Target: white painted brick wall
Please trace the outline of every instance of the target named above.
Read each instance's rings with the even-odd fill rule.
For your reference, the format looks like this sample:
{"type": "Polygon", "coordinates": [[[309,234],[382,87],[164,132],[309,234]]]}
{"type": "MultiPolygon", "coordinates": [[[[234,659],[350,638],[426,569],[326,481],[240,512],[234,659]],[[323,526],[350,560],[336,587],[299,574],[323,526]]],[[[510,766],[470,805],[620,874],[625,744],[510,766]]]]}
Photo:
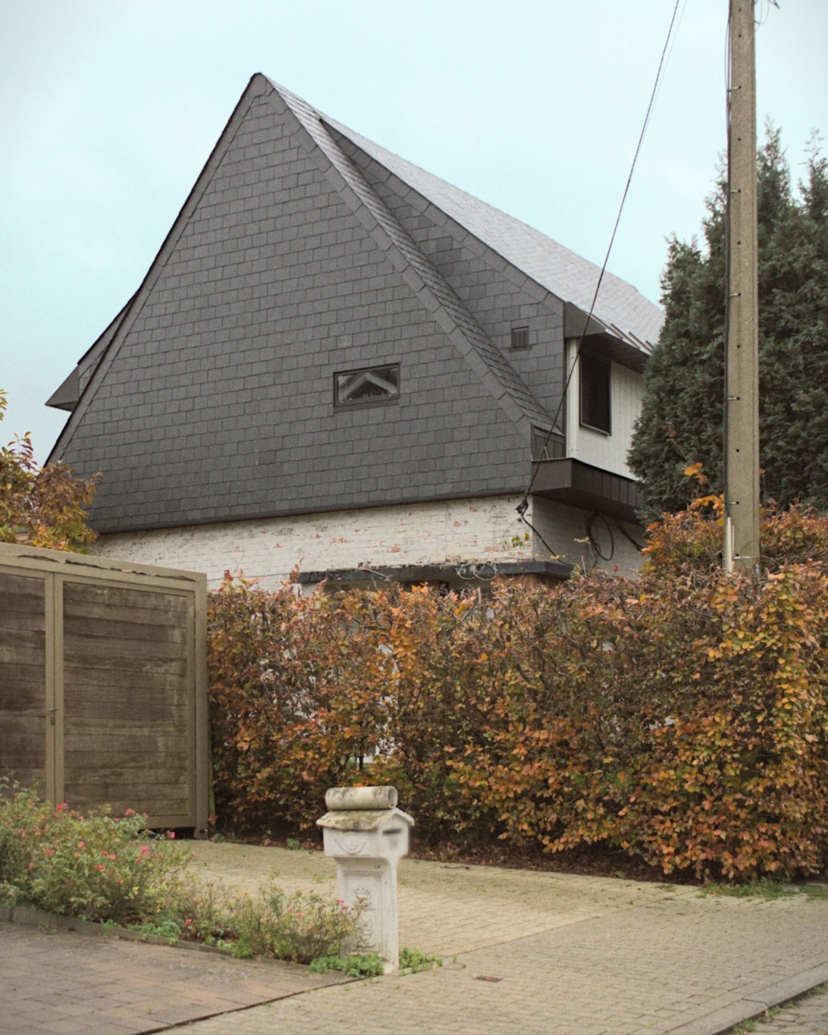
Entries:
{"type": "MultiPolygon", "coordinates": [[[[293,569],[317,571],[363,567],[379,569],[412,565],[450,565],[548,559],[548,551],[515,514],[519,496],[457,500],[215,524],[101,536],[93,551],[102,556],[205,572],[211,589],[219,585],[225,571],[260,580],[263,587],[272,589],[287,579],[293,569]]],[[[581,563],[590,551],[576,540],[585,536],[586,512],[536,499],[527,515],[555,550],[574,563],[581,563]]]]}
{"type": "MultiPolygon", "coordinates": [[[[596,567],[625,574],[632,574],[642,565],[643,557],[620,529],[624,529],[637,543],[644,545],[644,535],[640,527],[610,518],[604,522],[598,518],[593,524],[593,535],[602,554],[610,559],[605,560],[598,556],[590,545],[587,526],[590,512],[533,496],[531,521],[552,550],[564,560],[586,570],[596,567]]],[[[535,556],[549,556],[540,540],[536,540],[535,556]]]]}
{"type": "Polygon", "coordinates": [[[219,584],[226,570],[260,580],[268,588],[286,580],[294,567],[306,572],[363,567],[373,568],[529,559],[532,555],[531,541],[512,549],[507,542],[525,529],[514,512],[520,497],[495,497],[335,512],[108,535],[95,543],[95,554],[204,571],[212,588],[219,584]]]}

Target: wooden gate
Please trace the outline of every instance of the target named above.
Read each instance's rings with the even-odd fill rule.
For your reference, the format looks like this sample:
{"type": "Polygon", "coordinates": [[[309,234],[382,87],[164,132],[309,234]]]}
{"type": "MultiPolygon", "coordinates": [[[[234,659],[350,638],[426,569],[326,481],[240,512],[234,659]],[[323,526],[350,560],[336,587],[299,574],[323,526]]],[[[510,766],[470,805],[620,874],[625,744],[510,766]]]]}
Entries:
{"type": "Polygon", "coordinates": [[[107,803],[116,815],[129,808],[148,815],[152,827],[192,827],[198,832],[207,831],[208,749],[206,685],[206,579],[204,575],[63,552],[0,544],[0,775],[7,774],[22,785],[37,785],[46,799],[84,811],[107,803]]]}

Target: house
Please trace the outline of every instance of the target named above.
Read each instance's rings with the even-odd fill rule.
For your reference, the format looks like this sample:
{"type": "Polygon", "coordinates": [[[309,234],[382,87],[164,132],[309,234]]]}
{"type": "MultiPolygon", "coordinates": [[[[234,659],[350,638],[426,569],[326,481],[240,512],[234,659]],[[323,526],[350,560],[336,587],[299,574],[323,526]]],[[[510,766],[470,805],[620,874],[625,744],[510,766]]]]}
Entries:
{"type": "Polygon", "coordinates": [[[106,478],[90,516],[103,555],[206,572],[212,586],[230,569],[275,585],[298,567],[300,582],[313,586],[327,575],[350,583],[388,578],[481,585],[497,572],[561,579],[574,564],[634,568],[638,563],[637,488],[625,461],[641,394],[641,374],[662,322],[662,311],[623,281],[607,273],[587,327],[599,269],[549,238],[361,137],[258,73],[252,78],[141,286],[47,403],[72,412],[52,452],[85,476],[100,470],[106,478]],[[566,382],[583,332],[578,369],[566,382]]]}

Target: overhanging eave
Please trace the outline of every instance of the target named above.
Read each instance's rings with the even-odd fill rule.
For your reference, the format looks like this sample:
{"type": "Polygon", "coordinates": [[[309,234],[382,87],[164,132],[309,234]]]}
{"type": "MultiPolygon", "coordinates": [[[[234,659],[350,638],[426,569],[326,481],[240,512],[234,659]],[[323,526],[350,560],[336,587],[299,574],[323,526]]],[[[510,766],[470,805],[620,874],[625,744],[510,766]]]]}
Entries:
{"type": "Polygon", "coordinates": [[[570,302],[565,303],[564,334],[567,339],[580,339],[583,334],[584,344],[593,346],[613,361],[638,372],[643,372],[652,348],[652,343],[642,341],[612,325],[607,324],[594,315],[587,320],[587,314],[570,302]]]}

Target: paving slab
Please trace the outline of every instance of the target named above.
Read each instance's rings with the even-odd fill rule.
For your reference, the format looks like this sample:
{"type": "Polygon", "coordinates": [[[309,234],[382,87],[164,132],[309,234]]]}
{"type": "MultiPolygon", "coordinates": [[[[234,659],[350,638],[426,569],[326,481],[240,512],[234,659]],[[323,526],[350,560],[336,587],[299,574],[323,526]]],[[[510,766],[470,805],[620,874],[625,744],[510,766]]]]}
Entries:
{"type": "MultiPolygon", "coordinates": [[[[610,912],[623,911],[646,902],[697,895],[693,887],[485,866],[433,862],[406,858],[398,864],[400,944],[447,957],[602,916],[610,912]]],[[[193,856],[193,872],[209,880],[215,878],[250,893],[272,880],[286,891],[314,889],[336,895],[335,862],[319,852],[202,841],[189,843],[193,856]]]]}
{"type": "Polygon", "coordinates": [[[828,977],[827,910],[822,903],[736,903],[688,899],[659,904],[653,903],[462,954],[442,969],[421,974],[317,991],[310,996],[191,1026],[193,1035],[262,1035],[266,1032],[294,1035],[323,1031],[376,1035],[405,1035],[426,1030],[433,1035],[505,1035],[508,1031],[529,1035],[640,1035],[646,1032],[713,1035],[771,1005],[775,995],[792,996],[828,977]]]}
{"type": "MultiPolygon", "coordinates": [[[[309,996],[243,1012],[221,1023],[212,1020],[192,1026],[193,1035],[259,1035],[275,1031],[286,1035],[335,1030],[356,1035],[401,1035],[428,1030],[431,1035],[502,1035],[514,1031],[526,1035],[642,1035],[647,1032],[683,1035],[714,1035],[828,979],[828,902],[798,895],[776,900],[700,896],[697,888],[560,874],[410,861],[400,863],[400,943],[445,956],[446,966],[432,972],[316,991],[309,996]]],[[[321,890],[334,888],[333,863],[317,853],[209,843],[194,846],[194,865],[204,876],[220,876],[250,890],[272,878],[288,891],[313,884],[321,890]]]]}
{"type": "MultiPolygon", "coordinates": [[[[174,949],[0,924],[0,1033],[11,1035],[170,1031],[188,1035],[351,1035],[514,1035],[717,1035],[736,1023],[828,981],[828,902],[801,894],[775,900],[704,897],[693,887],[409,860],[400,865],[401,944],[444,956],[444,967],[421,974],[334,985],[302,968],[233,960],[174,949]]],[[[250,891],[274,878],[285,890],[335,890],[333,863],[320,853],[214,843],[193,843],[193,868],[206,879],[223,880],[250,891]]],[[[779,1035],[828,1035],[828,1005],[823,1009],[798,1003],[768,1024],[787,1024],[779,1035]]],[[[756,1030],[778,1033],[762,1022],[756,1030]]]]}
{"type": "Polygon", "coordinates": [[[771,1015],[757,1019],[754,1030],[759,1035],[828,1035],[828,991],[824,990],[787,1004],[777,1011],[773,1011],[771,1015]]]}
{"type": "Polygon", "coordinates": [[[227,957],[76,932],[0,923],[0,1034],[5,1035],[107,1035],[148,1033],[163,1030],[179,1023],[230,1012],[256,1004],[300,993],[341,980],[341,975],[311,975],[307,968],[286,964],[235,960],[227,957]]]}

